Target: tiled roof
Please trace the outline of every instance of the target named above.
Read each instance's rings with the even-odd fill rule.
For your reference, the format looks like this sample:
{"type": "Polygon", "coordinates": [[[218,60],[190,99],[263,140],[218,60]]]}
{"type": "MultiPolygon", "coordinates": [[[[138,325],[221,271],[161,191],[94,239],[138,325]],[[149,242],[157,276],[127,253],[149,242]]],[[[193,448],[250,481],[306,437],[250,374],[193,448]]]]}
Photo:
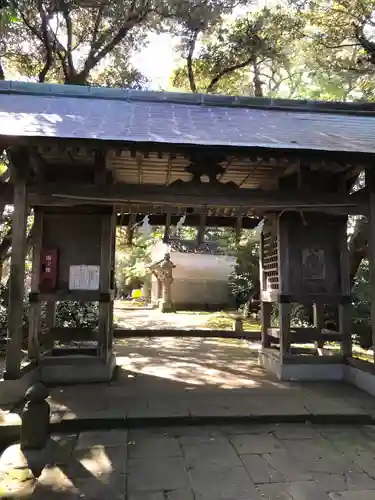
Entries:
{"type": "Polygon", "coordinates": [[[278,149],[291,149],[375,153],[375,105],[371,103],[354,104],[264,99],[209,95],[156,92],[15,82],[0,82],[0,135],[5,136],[43,137],[105,140],[110,141],[191,145],[254,147],[278,149]]]}

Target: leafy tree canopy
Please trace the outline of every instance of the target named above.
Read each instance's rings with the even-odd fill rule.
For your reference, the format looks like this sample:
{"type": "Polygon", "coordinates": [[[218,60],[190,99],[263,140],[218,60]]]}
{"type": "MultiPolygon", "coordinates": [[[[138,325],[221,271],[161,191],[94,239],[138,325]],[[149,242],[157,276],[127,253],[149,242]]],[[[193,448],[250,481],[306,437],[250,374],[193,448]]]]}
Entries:
{"type": "Polygon", "coordinates": [[[167,29],[177,32],[189,29],[199,23],[209,25],[224,13],[231,10],[235,4],[235,0],[63,0],[1,0],[1,19],[2,73],[4,78],[4,67],[11,69],[31,78],[37,78],[39,82],[52,81],[76,84],[100,83],[139,85],[141,77],[129,63],[130,55],[144,43],[147,31],[167,29]],[[94,81],[94,71],[98,72],[94,81]],[[111,70],[106,69],[110,65],[111,70]]]}

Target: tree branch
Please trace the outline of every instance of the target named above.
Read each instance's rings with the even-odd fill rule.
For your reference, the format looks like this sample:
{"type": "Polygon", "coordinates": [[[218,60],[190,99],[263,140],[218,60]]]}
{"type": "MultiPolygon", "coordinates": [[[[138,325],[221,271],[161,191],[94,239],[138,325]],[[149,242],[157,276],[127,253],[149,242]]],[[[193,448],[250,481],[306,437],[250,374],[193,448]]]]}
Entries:
{"type": "Polygon", "coordinates": [[[43,7],[42,0],[38,0],[37,5],[42,25],[41,27],[42,31],[43,44],[46,51],[46,58],[45,63],[43,69],[39,72],[38,79],[39,82],[42,83],[44,82],[47,74],[51,67],[53,63],[53,53],[48,34],[48,20],[43,7]]]}
{"type": "Polygon", "coordinates": [[[72,55],[72,41],[73,37],[72,33],[73,29],[72,26],[72,22],[68,8],[65,8],[63,12],[63,16],[65,21],[67,33],[67,48],[66,52],[68,64],[70,72],[74,72],[74,65],[72,55]]]}
{"type": "Polygon", "coordinates": [[[221,78],[239,69],[241,69],[247,66],[253,61],[254,57],[254,55],[252,55],[252,56],[245,60],[244,62],[233,65],[223,70],[214,77],[212,79],[209,85],[207,86],[206,91],[207,93],[212,92],[215,86],[217,85],[221,78]]]}
{"type": "Polygon", "coordinates": [[[187,58],[187,69],[190,88],[193,93],[197,92],[197,87],[196,85],[194,72],[193,65],[193,57],[199,32],[200,31],[196,28],[193,32],[193,33],[189,42],[189,48],[187,58]]]}
{"type": "Polygon", "coordinates": [[[131,29],[138,24],[139,24],[146,18],[149,13],[147,8],[142,14],[133,14],[129,16],[117,33],[111,40],[108,44],[103,47],[99,52],[95,53],[91,53],[86,60],[83,70],[77,75],[77,80],[82,81],[86,80],[91,70],[104,58],[120,43],[131,29]]]}
{"type": "Polygon", "coordinates": [[[375,61],[375,43],[372,42],[365,37],[363,31],[363,25],[358,26],[354,25],[355,33],[355,37],[361,46],[370,57],[371,62],[374,63],[375,61]]]}
{"type": "Polygon", "coordinates": [[[98,10],[98,12],[95,21],[93,30],[91,43],[90,54],[94,52],[95,52],[96,48],[98,34],[101,20],[104,9],[104,5],[102,5],[98,10]]]}
{"type": "Polygon", "coordinates": [[[254,55],[254,58],[252,62],[253,74],[254,93],[255,97],[263,97],[263,93],[262,84],[260,77],[258,64],[257,59],[254,55]]]}

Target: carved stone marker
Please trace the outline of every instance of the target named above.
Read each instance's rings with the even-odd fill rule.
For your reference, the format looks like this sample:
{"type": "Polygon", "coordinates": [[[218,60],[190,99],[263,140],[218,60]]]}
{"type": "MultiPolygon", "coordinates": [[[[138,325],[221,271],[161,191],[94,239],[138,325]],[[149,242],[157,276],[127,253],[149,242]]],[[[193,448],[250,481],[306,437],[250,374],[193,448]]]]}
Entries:
{"type": "Polygon", "coordinates": [[[0,498],[31,498],[37,484],[37,480],[46,466],[53,463],[56,452],[54,443],[49,437],[49,427],[50,407],[46,400],[49,395],[48,389],[41,382],[36,382],[26,391],[25,398],[26,402],[21,414],[21,431],[20,442],[10,446],[0,455],[0,498]]]}
{"type": "Polygon", "coordinates": [[[49,395],[48,389],[41,382],[36,382],[26,391],[25,398],[26,402],[21,414],[21,434],[20,439],[22,448],[32,450],[40,450],[44,448],[49,438],[50,432],[49,433],[50,406],[46,400],[49,395]]]}
{"type": "Polygon", "coordinates": [[[160,281],[162,285],[162,298],[159,304],[159,309],[165,313],[170,312],[174,312],[174,307],[172,299],[173,267],[174,269],[176,267],[170,259],[170,254],[166,253],[163,259],[150,265],[149,267],[152,272],[160,281]]]}

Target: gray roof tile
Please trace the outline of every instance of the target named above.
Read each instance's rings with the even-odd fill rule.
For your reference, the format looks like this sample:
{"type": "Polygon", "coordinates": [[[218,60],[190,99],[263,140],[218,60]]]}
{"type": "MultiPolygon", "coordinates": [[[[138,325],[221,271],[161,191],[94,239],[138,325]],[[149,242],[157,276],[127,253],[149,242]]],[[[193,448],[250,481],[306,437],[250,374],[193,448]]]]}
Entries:
{"type": "Polygon", "coordinates": [[[317,103],[305,101],[289,101],[219,96],[130,91],[121,89],[111,89],[11,82],[0,82],[0,136],[27,136],[83,139],[97,139],[118,141],[227,146],[254,147],[375,153],[375,107],[370,102],[356,105],[341,103],[317,103]]]}

